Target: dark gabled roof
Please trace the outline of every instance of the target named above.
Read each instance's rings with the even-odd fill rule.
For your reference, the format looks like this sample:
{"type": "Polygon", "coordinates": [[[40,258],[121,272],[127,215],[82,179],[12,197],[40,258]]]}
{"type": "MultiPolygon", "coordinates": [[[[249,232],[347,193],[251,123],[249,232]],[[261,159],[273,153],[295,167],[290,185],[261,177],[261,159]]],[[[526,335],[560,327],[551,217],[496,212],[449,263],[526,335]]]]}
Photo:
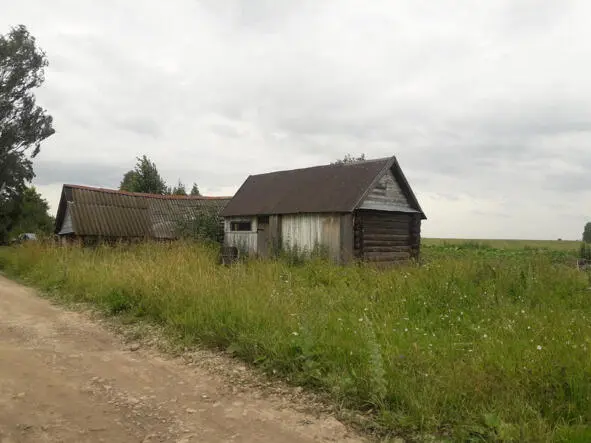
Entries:
{"type": "Polygon", "coordinates": [[[219,213],[231,197],[216,197],[161,195],[138,193],[75,185],[64,184],[56,218],[55,232],[59,233],[64,221],[67,211],[69,211],[73,225],[75,234],[82,235],[113,237],[138,237],[171,238],[176,225],[182,220],[198,216],[203,209],[212,209],[219,213]]]}
{"type": "Polygon", "coordinates": [[[394,157],[352,163],[327,165],[255,175],[249,176],[221,213],[225,217],[237,216],[306,213],[346,213],[354,211],[386,170],[391,169],[395,177],[406,196],[410,205],[425,217],[412,190],[394,157]]]}

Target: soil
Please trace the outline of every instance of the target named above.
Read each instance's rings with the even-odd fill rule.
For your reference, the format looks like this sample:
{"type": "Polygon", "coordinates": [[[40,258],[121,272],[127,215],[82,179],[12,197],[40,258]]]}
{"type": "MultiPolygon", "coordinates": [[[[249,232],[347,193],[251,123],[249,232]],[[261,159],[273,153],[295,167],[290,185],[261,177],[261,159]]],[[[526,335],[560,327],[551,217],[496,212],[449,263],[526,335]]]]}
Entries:
{"type": "Polygon", "coordinates": [[[121,327],[128,335],[114,332],[112,323],[88,312],[66,310],[37,295],[34,291],[0,276],[0,443],[29,442],[209,442],[361,442],[366,440],[343,425],[328,410],[316,405],[301,390],[266,382],[244,365],[226,356],[207,351],[188,351],[179,357],[158,351],[153,335],[128,330],[133,326],[121,327]],[[152,337],[148,342],[140,337],[152,337]],[[129,342],[130,334],[135,341],[129,342]]]}

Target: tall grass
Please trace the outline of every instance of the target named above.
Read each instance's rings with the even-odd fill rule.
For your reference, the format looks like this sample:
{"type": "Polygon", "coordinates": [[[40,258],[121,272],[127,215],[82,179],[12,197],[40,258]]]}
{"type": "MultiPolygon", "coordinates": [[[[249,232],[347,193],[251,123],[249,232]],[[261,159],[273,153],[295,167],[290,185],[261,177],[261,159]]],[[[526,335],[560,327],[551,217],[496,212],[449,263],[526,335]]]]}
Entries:
{"type": "Polygon", "coordinates": [[[68,300],[90,302],[110,313],[145,319],[160,324],[185,341],[227,350],[243,359],[298,384],[325,391],[344,407],[371,412],[381,429],[408,435],[427,433],[452,436],[453,440],[536,441],[590,441],[591,433],[587,427],[591,418],[591,361],[589,351],[591,336],[591,309],[588,277],[550,254],[536,252],[481,254],[481,248],[425,247],[426,265],[385,271],[362,266],[337,267],[318,260],[295,266],[284,262],[248,262],[229,267],[217,266],[215,251],[193,244],[151,244],[122,248],[81,249],[76,247],[34,246],[0,249],[0,269],[68,300]]]}

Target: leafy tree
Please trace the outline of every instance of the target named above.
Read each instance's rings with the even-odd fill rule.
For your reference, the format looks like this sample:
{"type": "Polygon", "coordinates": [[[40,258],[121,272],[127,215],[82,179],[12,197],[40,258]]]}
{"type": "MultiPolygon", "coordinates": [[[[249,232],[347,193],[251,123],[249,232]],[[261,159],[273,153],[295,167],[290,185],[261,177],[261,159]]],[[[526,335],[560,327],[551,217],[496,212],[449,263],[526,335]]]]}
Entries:
{"type": "Polygon", "coordinates": [[[589,222],[585,225],[583,235],[583,241],[587,243],[591,243],[591,222],[589,222]]]}
{"type": "Polygon", "coordinates": [[[136,192],[165,195],[169,193],[169,189],[167,187],[165,182],[160,175],[155,164],[149,160],[147,156],[143,154],[142,158],[138,157],[135,168],[125,173],[122,181],[120,185],[120,190],[131,192],[136,192]]]}
{"type": "Polygon", "coordinates": [[[170,194],[173,195],[178,195],[185,196],[187,195],[185,185],[179,180],[177,185],[171,189],[170,194]]]}
{"type": "Polygon", "coordinates": [[[199,190],[198,185],[195,183],[193,183],[193,185],[191,189],[190,194],[192,196],[201,196],[201,194],[199,190]]]}
{"type": "Polygon", "coordinates": [[[224,234],[223,221],[219,214],[219,208],[211,207],[203,207],[195,217],[179,221],[177,225],[177,231],[182,238],[218,244],[223,243],[224,234]]]}
{"type": "Polygon", "coordinates": [[[331,164],[347,164],[354,163],[367,160],[366,159],[364,154],[359,155],[361,156],[355,157],[354,157],[350,154],[346,154],[344,158],[338,160],[331,164]]]}
{"type": "Polygon", "coordinates": [[[41,86],[44,81],[44,69],[48,64],[45,53],[36,46],[35,38],[29,34],[25,26],[21,26],[11,29],[7,35],[0,35],[0,242],[4,242],[18,215],[21,206],[17,201],[26,187],[26,183],[32,181],[34,174],[31,160],[39,153],[41,142],[53,134],[52,118],[44,109],[37,105],[33,90],[41,86]]]}
{"type": "Polygon", "coordinates": [[[18,215],[13,225],[11,233],[16,236],[22,233],[29,232],[45,234],[50,234],[54,227],[55,222],[54,218],[50,216],[48,212],[49,208],[47,201],[39,194],[34,186],[26,188],[16,201],[19,206],[18,215]]]}

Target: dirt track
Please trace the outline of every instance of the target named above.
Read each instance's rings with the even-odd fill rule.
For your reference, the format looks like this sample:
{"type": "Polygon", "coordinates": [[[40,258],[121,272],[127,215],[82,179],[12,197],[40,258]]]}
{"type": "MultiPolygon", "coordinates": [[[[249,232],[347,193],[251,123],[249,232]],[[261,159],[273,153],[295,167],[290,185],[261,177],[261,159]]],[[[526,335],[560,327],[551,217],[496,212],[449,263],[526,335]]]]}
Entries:
{"type": "Polygon", "coordinates": [[[329,416],[297,412],[290,402],[271,397],[267,398],[255,388],[248,387],[239,392],[231,388],[231,382],[221,375],[200,367],[186,365],[152,351],[141,349],[133,351],[117,336],[84,314],[63,310],[36,296],[34,292],[0,276],[0,443],[27,442],[270,442],[357,442],[362,440],[349,433],[341,423],[329,416]]]}

